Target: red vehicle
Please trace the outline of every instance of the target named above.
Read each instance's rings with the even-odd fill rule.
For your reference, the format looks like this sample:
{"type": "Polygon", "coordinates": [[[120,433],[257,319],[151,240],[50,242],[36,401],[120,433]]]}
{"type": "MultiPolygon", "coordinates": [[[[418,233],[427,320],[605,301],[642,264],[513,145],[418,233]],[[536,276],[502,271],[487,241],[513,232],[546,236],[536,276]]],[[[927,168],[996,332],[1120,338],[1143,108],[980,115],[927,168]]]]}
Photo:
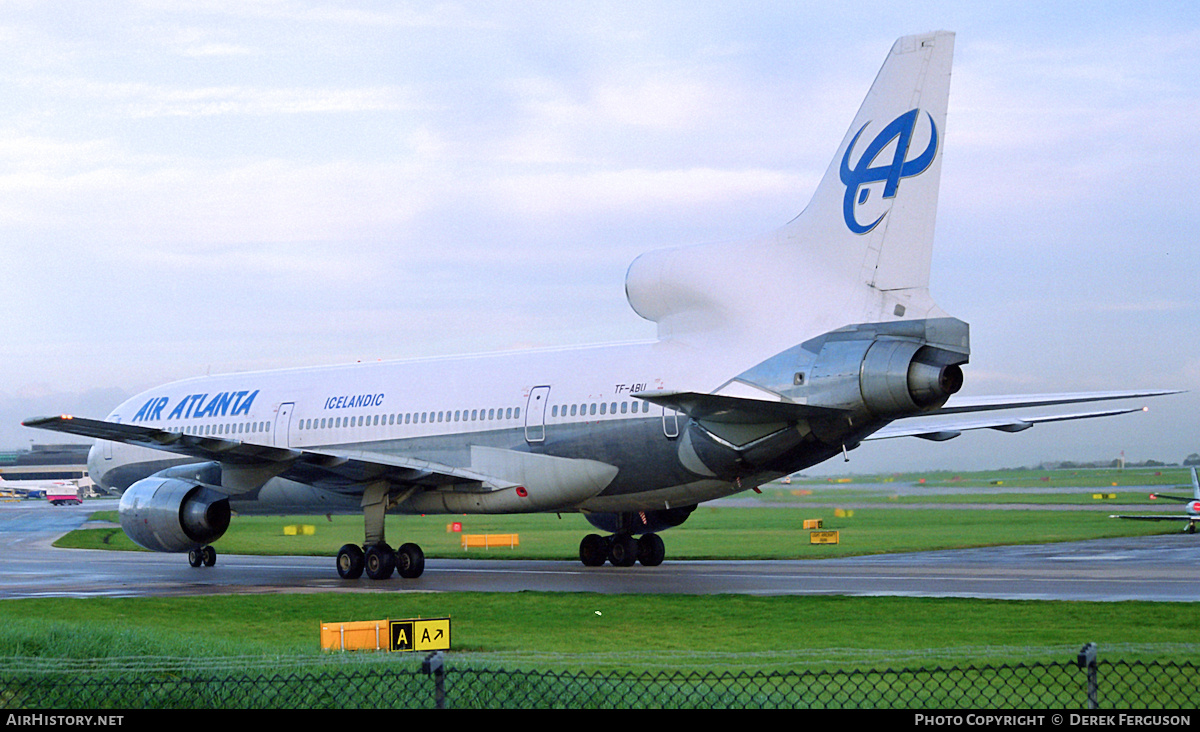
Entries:
{"type": "Polygon", "coordinates": [[[78,494],[78,489],[74,487],[59,487],[55,486],[47,490],[46,496],[48,501],[53,505],[77,505],[83,503],[78,494]]]}

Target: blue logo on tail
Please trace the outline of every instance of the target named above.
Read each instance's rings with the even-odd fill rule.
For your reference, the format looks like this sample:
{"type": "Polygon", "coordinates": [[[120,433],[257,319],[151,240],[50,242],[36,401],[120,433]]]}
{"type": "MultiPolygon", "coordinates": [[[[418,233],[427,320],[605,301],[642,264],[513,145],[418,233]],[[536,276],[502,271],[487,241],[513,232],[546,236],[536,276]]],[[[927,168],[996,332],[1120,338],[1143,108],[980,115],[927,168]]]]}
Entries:
{"type": "Polygon", "coordinates": [[[846,224],[851,231],[857,234],[867,234],[880,223],[886,214],[881,214],[871,223],[864,225],[858,222],[855,215],[855,207],[866,202],[871,190],[863,187],[871,183],[884,182],[883,199],[890,199],[896,196],[901,179],[919,175],[929,168],[936,154],[939,138],[937,127],[931,115],[927,114],[931,131],[930,139],[926,150],[911,160],[906,160],[919,110],[913,109],[895,119],[880,132],[861,155],[854,169],[849,167],[851,153],[867,125],[863,126],[854,136],[841,162],[840,169],[840,179],[846,187],[843,209],[846,224]],[[877,157],[894,139],[896,143],[893,158],[890,163],[877,167],[870,167],[877,157]]]}

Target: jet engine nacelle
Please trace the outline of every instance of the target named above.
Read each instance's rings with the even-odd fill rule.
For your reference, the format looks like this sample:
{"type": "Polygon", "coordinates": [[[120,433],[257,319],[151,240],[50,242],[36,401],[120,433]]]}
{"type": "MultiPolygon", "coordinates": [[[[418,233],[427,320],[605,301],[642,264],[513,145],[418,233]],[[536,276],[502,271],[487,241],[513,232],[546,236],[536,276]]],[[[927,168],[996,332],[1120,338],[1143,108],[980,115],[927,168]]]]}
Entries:
{"type": "Polygon", "coordinates": [[[857,411],[863,408],[878,417],[895,417],[913,414],[942,404],[963,386],[963,376],[959,363],[964,360],[956,353],[911,340],[882,338],[875,340],[847,340],[826,343],[812,366],[807,382],[807,404],[857,411]]]}
{"type": "Polygon", "coordinates": [[[935,348],[905,340],[877,340],[872,343],[863,357],[859,381],[863,402],[872,413],[882,416],[907,413],[943,403],[963,386],[963,373],[956,363],[939,363],[944,353],[935,348]]]}
{"type": "Polygon", "coordinates": [[[119,505],[119,513],[122,530],[137,544],[152,551],[169,552],[184,552],[212,543],[221,537],[228,528],[231,516],[229,501],[226,495],[203,483],[171,477],[151,476],[133,484],[123,493],[119,505]]]}

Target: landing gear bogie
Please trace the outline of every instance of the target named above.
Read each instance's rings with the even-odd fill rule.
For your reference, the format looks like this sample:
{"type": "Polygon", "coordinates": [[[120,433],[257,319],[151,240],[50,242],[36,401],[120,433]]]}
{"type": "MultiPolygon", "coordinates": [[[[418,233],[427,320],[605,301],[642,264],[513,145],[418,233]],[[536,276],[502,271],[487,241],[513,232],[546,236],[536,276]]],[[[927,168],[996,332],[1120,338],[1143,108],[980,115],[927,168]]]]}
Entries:
{"type": "Polygon", "coordinates": [[[416,543],[405,543],[398,549],[394,550],[385,543],[368,546],[364,549],[352,544],[345,545],[338,551],[336,563],[338,573],[341,578],[351,580],[358,579],[365,573],[368,578],[374,580],[384,580],[389,578],[395,573],[406,579],[418,578],[424,571],[425,559],[422,549],[416,543]]]}
{"type": "Polygon", "coordinates": [[[618,534],[608,537],[592,534],[587,535],[581,540],[579,552],[580,560],[585,566],[594,567],[602,566],[606,561],[617,567],[628,567],[638,563],[648,567],[661,565],[665,557],[665,546],[662,539],[656,534],[648,533],[638,538],[628,534],[618,534]]]}

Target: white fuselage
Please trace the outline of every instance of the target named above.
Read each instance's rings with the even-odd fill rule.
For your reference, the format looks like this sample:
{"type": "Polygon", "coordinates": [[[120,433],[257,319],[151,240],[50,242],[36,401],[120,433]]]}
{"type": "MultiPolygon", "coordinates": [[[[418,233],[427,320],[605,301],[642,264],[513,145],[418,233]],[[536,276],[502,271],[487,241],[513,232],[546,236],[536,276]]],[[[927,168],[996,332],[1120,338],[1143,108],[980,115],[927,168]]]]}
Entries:
{"type": "MultiPolygon", "coordinates": [[[[558,510],[623,511],[690,505],[758,485],[754,475],[728,482],[681,464],[679,444],[687,444],[685,416],[631,395],[641,392],[700,388],[710,392],[754,360],[747,353],[697,356],[677,343],[660,341],[583,348],[505,353],[460,358],[374,363],[202,377],[161,386],[127,400],[108,416],[108,421],[276,447],[412,457],[461,468],[473,467],[473,448],[483,447],[599,461],[616,467],[616,476],[602,492],[575,506],[563,506],[558,510]]],[[[189,461],[160,451],[102,441],[92,451],[88,464],[95,481],[118,491],[166,467],[189,461]]],[[[358,510],[358,498],[275,479],[238,510],[358,510]]]]}

